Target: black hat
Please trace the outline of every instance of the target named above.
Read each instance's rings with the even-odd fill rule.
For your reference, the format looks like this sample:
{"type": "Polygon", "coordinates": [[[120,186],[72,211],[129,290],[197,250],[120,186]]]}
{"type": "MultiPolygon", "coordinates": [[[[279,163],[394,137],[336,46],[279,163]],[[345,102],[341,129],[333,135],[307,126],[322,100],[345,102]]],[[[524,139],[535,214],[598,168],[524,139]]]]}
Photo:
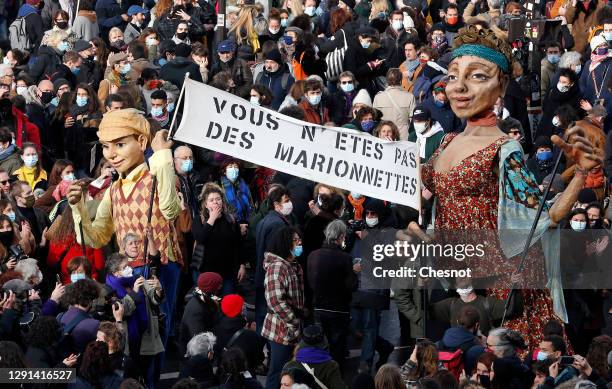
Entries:
{"type": "Polygon", "coordinates": [[[545,147],[552,149],[553,146],[550,137],[543,135],[537,137],[534,143],[535,150],[537,151],[538,148],[545,147]]]}
{"type": "Polygon", "coordinates": [[[583,188],[579,193],[577,198],[577,202],[584,204],[588,204],[597,201],[597,197],[595,193],[592,189],[588,188],[583,188]]]}
{"type": "Polygon", "coordinates": [[[54,81],[53,80],[53,85],[55,93],[57,93],[58,90],[61,86],[66,85],[70,85],[69,81],[66,79],[63,78],[59,78],[54,81]]]}
{"type": "Polygon", "coordinates": [[[312,347],[322,349],[327,349],[328,345],[326,338],[321,326],[314,324],[316,325],[310,325],[304,328],[302,332],[302,338],[301,347],[312,347]]]}
{"type": "Polygon", "coordinates": [[[357,35],[362,36],[371,37],[373,38],[377,36],[377,30],[371,27],[367,26],[363,26],[357,30],[357,35]]]}
{"type": "Polygon", "coordinates": [[[184,43],[181,43],[176,46],[175,53],[177,57],[181,57],[188,58],[191,53],[191,46],[184,43]]]}
{"type": "Polygon", "coordinates": [[[413,112],[413,121],[427,121],[431,119],[431,113],[428,108],[421,104],[418,104],[413,112]]]}
{"type": "Polygon", "coordinates": [[[283,63],[281,54],[279,50],[277,49],[272,49],[265,55],[265,59],[267,60],[271,60],[279,64],[279,65],[283,63]]]}
{"type": "Polygon", "coordinates": [[[80,52],[88,49],[92,47],[92,45],[90,42],[83,40],[77,40],[74,45],[73,50],[77,52],[80,52]]]}
{"type": "Polygon", "coordinates": [[[339,0],[345,3],[351,10],[354,9],[354,8],[356,4],[355,0],[339,0]]]}

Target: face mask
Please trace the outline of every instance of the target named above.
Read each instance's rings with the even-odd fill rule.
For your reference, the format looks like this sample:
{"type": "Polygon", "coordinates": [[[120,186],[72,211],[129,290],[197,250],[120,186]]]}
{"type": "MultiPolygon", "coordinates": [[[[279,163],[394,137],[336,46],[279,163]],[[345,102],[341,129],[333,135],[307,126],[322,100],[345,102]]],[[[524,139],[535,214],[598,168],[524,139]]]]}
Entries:
{"type": "Polygon", "coordinates": [[[568,91],[569,91],[570,87],[566,85],[564,85],[560,83],[557,84],[557,90],[558,88],[559,92],[564,93],[568,91]]]}
{"type": "Polygon", "coordinates": [[[395,29],[397,31],[401,30],[404,27],[403,22],[404,21],[398,20],[394,20],[392,24],[393,29],[395,29]]]}
{"type": "Polygon", "coordinates": [[[375,126],[375,122],[372,120],[368,120],[366,121],[362,121],[360,124],[364,131],[370,132],[375,126]]]}
{"type": "Polygon", "coordinates": [[[443,101],[439,101],[438,99],[434,98],[434,104],[435,106],[440,108],[444,106],[445,104],[445,102],[443,101]]]}
{"type": "Polygon", "coordinates": [[[321,99],[322,95],[318,94],[320,95],[310,95],[308,96],[308,100],[311,105],[318,105],[321,101],[321,99]]]}
{"type": "Polygon", "coordinates": [[[46,105],[47,104],[48,104],[53,100],[54,96],[53,92],[49,91],[45,91],[44,93],[43,91],[40,98],[42,103],[46,105]]]}
{"type": "Polygon", "coordinates": [[[552,121],[552,125],[556,127],[559,127],[561,123],[560,122],[559,118],[556,116],[554,117],[553,117],[552,121]]]}
{"type": "Polygon", "coordinates": [[[581,70],[581,65],[576,65],[575,68],[575,70],[574,70],[576,74],[579,74],[581,70]]]}
{"type": "Polygon", "coordinates": [[[292,250],[292,255],[297,258],[301,256],[303,252],[303,246],[299,245],[300,246],[295,246],[292,250]]]}
{"type": "Polygon", "coordinates": [[[62,41],[57,47],[58,50],[62,52],[69,50],[70,46],[68,42],[64,41],[62,41]]]}
{"type": "Polygon", "coordinates": [[[29,156],[25,156],[23,160],[24,160],[24,164],[28,167],[33,167],[37,164],[38,160],[38,156],[36,155],[27,155],[29,156]]]}
{"type": "Polygon", "coordinates": [[[478,377],[480,384],[486,388],[488,388],[490,385],[490,376],[484,375],[478,375],[478,377]]]}
{"type": "Polygon", "coordinates": [[[315,7],[309,6],[304,8],[304,13],[311,17],[314,16],[315,12],[315,7]]]}
{"type": "Polygon", "coordinates": [[[281,22],[280,23],[282,27],[287,27],[288,23],[288,19],[281,19],[281,22]]]}
{"type": "Polygon", "coordinates": [[[283,202],[281,213],[286,216],[287,216],[292,213],[293,207],[293,205],[291,201],[288,202],[284,203],[283,202]]]}
{"type": "Polygon", "coordinates": [[[581,231],[585,230],[587,225],[586,221],[579,221],[571,220],[570,223],[571,228],[576,231],[581,231]]]}
{"type": "Polygon", "coordinates": [[[57,97],[53,97],[50,102],[50,104],[56,107],[58,106],[59,102],[59,98],[57,97]]]}
{"type": "Polygon", "coordinates": [[[86,105],[88,101],[88,97],[84,96],[77,96],[76,99],[76,104],[80,107],[82,107],[86,105]]]}
{"type": "Polygon", "coordinates": [[[65,175],[61,178],[65,181],[73,181],[75,180],[75,176],[74,173],[69,173],[65,175]]]}
{"type": "Polygon", "coordinates": [[[237,180],[239,173],[239,168],[233,167],[228,167],[226,171],[226,176],[229,180],[233,182],[237,180]]]}
{"type": "Polygon", "coordinates": [[[258,105],[258,106],[260,105],[259,98],[260,97],[255,96],[251,96],[250,99],[250,103],[254,105],[258,105]]]}
{"type": "Polygon", "coordinates": [[[350,193],[352,198],[356,200],[359,200],[362,196],[361,194],[352,192],[350,193]]]}
{"type": "Polygon", "coordinates": [[[428,126],[428,123],[426,122],[414,122],[413,125],[417,133],[421,134],[425,132],[428,126]]]}
{"type": "Polygon", "coordinates": [[[155,117],[161,117],[163,114],[163,108],[161,107],[152,107],[150,111],[152,116],[155,117]]]}
{"type": "Polygon", "coordinates": [[[123,39],[118,40],[110,44],[113,48],[120,50],[125,46],[125,43],[123,39]]]}
{"type": "Polygon", "coordinates": [[[70,276],[71,283],[75,283],[79,280],[84,279],[86,279],[86,275],[83,273],[72,273],[70,276]]]}
{"type": "Polygon", "coordinates": [[[74,67],[76,68],[71,68],[71,72],[75,75],[78,75],[80,72],[80,67],[74,67]]]}
{"type": "Polygon", "coordinates": [[[121,275],[121,277],[127,278],[132,277],[133,273],[133,269],[129,266],[127,266],[122,270],[121,275]]]}
{"type": "Polygon", "coordinates": [[[612,31],[608,32],[605,32],[602,34],[607,41],[612,41],[612,31]]]}
{"type": "Polygon", "coordinates": [[[16,89],[17,94],[25,97],[25,93],[26,94],[28,88],[24,86],[18,86],[16,89]]]}
{"type": "MultiPolygon", "coordinates": [[[[11,221],[11,222],[15,222],[16,218],[16,215],[14,211],[10,211],[7,215],[11,221]]],[[[12,238],[12,232],[10,232],[12,238]]]]}
{"type": "Polygon", "coordinates": [[[131,69],[131,65],[132,64],[128,63],[124,65],[121,70],[121,74],[128,74],[131,69]]]}
{"type": "Polygon", "coordinates": [[[560,55],[558,54],[548,54],[547,56],[547,60],[552,64],[556,64],[558,63],[560,59],[560,55]]]}
{"type": "Polygon", "coordinates": [[[35,198],[33,194],[26,197],[25,198],[25,207],[28,208],[32,208],[35,202],[35,198]]]}
{"type": "Polygon", "coordinates": [[[458,21],[458,16],[451,16],[453,17],[448,17],[446,18],[447,22],[447,24],[451,25],[455,25],[458,21]]]}
{"type": "Polygon", "coordinates": [[[169,102],[166,108],[168,112],[172,112],[173,111],[175,107],[174,102],[171,102],[170,104],[169,102]]]}
{"type": "Polygon", "coordinates": [[[10,65],[10,61],[9,58],[5,56],[3,59],[3,64],[8,65],[10,65]]]}
{"type": "Polygon", "coordinates": [[[543,161],[547,161],[551,159],[552,157],[552,151],[539,151],[541,152],[537,152],[536,157],[538,160],[543,161]]]}
{"type": "Polygon", "coordinates": [[[146,40],[146,45],[148,46],[152,46],[156,44],[156,39],[153,37],[147,37],[146,40]]]}
{"type": "Polygon", "coordinates": [[[544,361],[548,359],[548,354],[540,350],[541,351],[538,351],[537,357],[536,357],[538,361],[544,361]]]}
{"type": "Polygon", "coordinates": [[[354,89],[354,83],[351,83],[347,84],[341,84],[341,88],[345,93],[349,93],[353,91],[354,89]]]}
{"type": "Polygon", "coordinates": [[[373,227],[377,225],[378,223],[378,218],[376,217],[374,218],[367,218],[365,219],[367,227],[373,227]]]}
{"type": "Polygon", "coordinates": [[[158,62],[160,66],[165,66],[163,65],[167,64],[168,61],[164,58],[160,58],[158,61],[158,62]]]}
{"type": "Polygon", "coordinates": [[[370,42],[368,41],[360,41],[362,48],[367,49],[369,48],[370,44],[370,42]]]}
{"type": "Polygon", "coordinates": [[[456,289],[457,293],[462,297],[466,297],[472,293],[474,289],[473,288],[471,285],[470,287],[464,288],[460,288],[456,289]]]}
{"type": "Polygon", "coordinates": [[[68,22],[66,21],[62,21],[60,22],[56,22],[56,25],[58,28],[63,30],[67,28],[68,24],[68,22]]]}
{"type": "Polygon", "coordinates": [[[188,159],[183,161],[181,165],[181,169],[184,173],[188,173],[192,171],[193,167],[193,160],[188,159]]]}
{"type": "Polygon", "coordinates": [[[608,51],[608,48],[606,47],[597,47],[594,53],[597,55],[601,56],[602,55],[606,55],[608,51]]]}
{"type": "Polygon", "coordinates": [[[278,34],[280,30],[281,29],[273,29],[269,28],[269,32],[273,35],[278,34]]]}
{"type": "Polygon", "coordinates": [[[180,40],[185,40],[185,39],[187,36],[187,32],[179,32],[181,33],[176,33],[176,37],[180,40]]]}

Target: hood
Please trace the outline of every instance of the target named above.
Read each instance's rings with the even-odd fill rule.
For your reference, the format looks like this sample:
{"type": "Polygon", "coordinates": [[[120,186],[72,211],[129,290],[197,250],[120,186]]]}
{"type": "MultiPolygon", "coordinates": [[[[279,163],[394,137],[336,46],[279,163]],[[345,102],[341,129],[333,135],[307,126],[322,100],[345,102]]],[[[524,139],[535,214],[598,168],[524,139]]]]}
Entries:
{"type": "Polygon", "coordinates": [[[290,262],[282,258],[281,257],[267,251],[264,255],[264,260],[263,265],[264,269],[266,269],[271,266],[271,265],[279,262],[284,263],[288,265],[289,263],[290,262]]]}
{"type": "Polygon", "coordinates": [[[37,9],[31,5],[27,4],[23,4],[19,9],[17,17],[18,16],[19,18],[24,17],[25,17],[31,14],[39,12],[38,11],[38,9],[37,9]]]}
{"type": "Polygon", "coordinates": [[[444,335],[442,341],[447,348],[453,349],[457,349],[462,345],[466,343],[474,340],[474,335],[464,328],[460,327],[452,327],[447,330],[444,335]]]}
{"type": "Polygon", "coordinates": [[[78,16],[82,16],[87,18],[90,22],[94,23],[97,22],[97,16],[95,12],[96,11],[83,10],[79,10],[78,12],[78,16]]]}
{"type": "Polygon", "coordinates": [[[40,106],[44,106],[43,105],[37,93],[38,89],[36,85],[33,85],[29,87],[28,86],[27,91],[25,96],[26,104],[35,104],[40,106]]]}

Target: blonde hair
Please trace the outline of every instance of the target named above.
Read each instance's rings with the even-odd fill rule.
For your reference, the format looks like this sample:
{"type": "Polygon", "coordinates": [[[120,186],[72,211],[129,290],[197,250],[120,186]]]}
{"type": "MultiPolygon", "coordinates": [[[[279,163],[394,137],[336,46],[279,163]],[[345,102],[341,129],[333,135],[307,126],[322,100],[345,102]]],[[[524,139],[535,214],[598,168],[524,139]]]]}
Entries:
{"type": "Polygon", "coordinates": [[[298,0],[288,0],[288,7],[289,7],[294,18],[297,16],[301,15],[304,13],[304,9],[302,1],[298,0]]]}
{"type": "Polygon", "coordinates": [[[108,37],[110,41],[111,34],[112,35],[114,33],[118,33],[123,37],[124,37],[124,33],[123,32],[120,28],[116,27],[112,27],[109,31],[108,37]]]}
{"type": "Polygon", "coordinates": [[[238,46],[242,45],[244,43],[249,44],[249,37],[253,36],[253,35],[257,36],[254,25],[254,15],[257,11],[254,6],[245,6],[239,11],[238,18],[234,24],[233,24],[228,33],[229,35],[233,32],[236,38],[236,42],[238,46]],[[246,32],[246,36],[242,36],[242,31],[243,27],[246,32]]]}
{"type": "Polygon", "coordinates": [[[41,45],[56,47],[62,42],[68,39],[68,32],[64,30],[57,30],[51,29],[45,33],[41,42],[41,45]]]}
{"type": "Polygon", "coordinates": [[[372,19],[376,17],[379,13],[383,12],[387,13],[388,9],[388,4],[386,0],[373,0],[371,4],[371,8],[370,19],[372,19]]]}

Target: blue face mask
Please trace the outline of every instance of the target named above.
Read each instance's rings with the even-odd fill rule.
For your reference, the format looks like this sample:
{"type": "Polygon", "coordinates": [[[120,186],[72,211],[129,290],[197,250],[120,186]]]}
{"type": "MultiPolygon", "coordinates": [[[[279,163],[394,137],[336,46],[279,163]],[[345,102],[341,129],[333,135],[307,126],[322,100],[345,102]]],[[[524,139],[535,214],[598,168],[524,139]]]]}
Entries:
{"type": "Polygon", "coordinates": [[[318,105],[321,101],[321,97],[322,95],[318,94],[320,95],[314,95],[308,96],[308,101],[309,101],[311,105],[318,105]]]}
{"type": "Polygon", "coordinates": [[[370,132],[375,126],[375,122],[372,120],[368,120],[366,121],[362,121],[360,124],[364,131],[370,132]]]}
{"type": "Polygon", "coordinates": [[[536,157],[538,160],[543,161],[547,161],[551,159],[553,155],[552,151],[539,151],[541,152],[537,152],[536,157]]]}
{"type": "Polygon", "coordinates": [[[83,273],[72,273],[70,276],[71,283],[76,283],[78,280],[85,279],[87,278],[85,274],[83,273]]]}
{"type": "Polygon", "coordinates": [[[345,93],[349,93],[353,91],[354,89],[354,83],[351,83],[347,84],[341,84],[341,88],[345,93]]]}
{"type": "Polygon", "coordinates": [[[170,103],[169,102],[166,108],[168,112],[173,112],[173,111],[175,107],[174,101],[170,103]]]}
{"type": "Polygon", "coordinates": [[[164,58],[160,58],[158,62],[160,66],[165,66],[163,65],[167,64],[168,61],[164,58]]]}
{"type": "Polygon", "coordinates": [[[188,173],[192,171],[193,167],[193,160],[189,159],[187,160],[183,160],[182,164],[181,165],[181,169],[184,173],[188,173]]]}
{"type": "Polygon", "coordinates": [[[281,19],[281,26],[283,27],[287,27],[288,23],[288,19],[281,19]]]}
{"type": "Polygon", "coordinates": [[[80,72],[80,67],[74,67],[76,68],[71,68],[71,72],[75,75],[78,75],[80,72]]]}
{"type": "Polygon", "coordinates": [[[362,47],[362,48],[367,49],[369,48],[370,44],[370,42],[366,41],[362,41],[360,42],[362,47]]]}
{"type": "Polygon", "coordinates": [[[70,46],[68,42],[64,41],[62,41],[57,47],[58,50],[62,52],[69,50],[70,46]]]}
{"type": "Polygon", "coordinates": [[[128,74],[131,69],[131,65],[130,63],[126,63],[121,70],[121,74],[128,74]]]}
{"type": "Polygon", "coordinates": [[[150,113],[151,111],[151,115],[155,117],[161,117],[163,114],[163,108],[161,107],[152,107],[150,113]]]}
{"type": "Polygon", "coordinates": [[[59,103],[59,99],[58,97],[54,97],[51,101],[50,104],[56,107],[57,107],[59,103]]]}
{"type": "Polygon", "coordinates": [[[558,54],[548,54],[547,57],[548,61],[552,64],[556,64],[558,63],[560,59],[560,55],[558,54]]]}
{"type": "Polygon", "coordinates": [[[88,97],[84,96],[77,96],[76,99],[76,103],[79,107],[83,107],[87,104],[88,100],[88,97]]]}
{"type": "Polygon", "coordinates": [[[540,361],[544,361],[548,359],[548,354],[540,350],[537,354],[537,360],[540,361]]]}
{"type": "Polygon", "coordinates": [[[440,108],[444,106],[445,104],[445,102],[443,101],[439,101],[438,99],[434,98],[433,101],[435,106],[440,108]]]}
{"type": "Polygon", "coordinates": [[[14,211],[12,211],[7,214],[7,215],[11,221],[11,222],[15,222],[16,218],[16,215],[14,211]]]}
{"type": "Polygon", "coordinates": [[[301,256],[303,252],[303,246],[299,245],[300,246],[295,246],[292,250],[292,255],[296,258],[301,256]]]}
{"type": "Polygon", "coordinates": [[[603,34],[604,38],[608,41],[612,41],[612,31],[610,32],[604,32],[603,34]]]}
{"type": "Polygon", "coordinates": [[[361,198],[362,196],[361,194],[352,192],[350,194],[353,199],[357,200],[361,198]]]}
{"type": "Polygon", "coordinates": [[[37,164],[38,160],[38,156],[36,155],[27,155],[29,156],[24,156],[24,164],[28,167],[33,167],[37,164]]]}
{"type": "Polygon", "coordinates": [[[226,171],[226,176],[229,180],[233,182],[237,180],[239,173],[239,168],[233,167],[229,167],[226,171]]]}

